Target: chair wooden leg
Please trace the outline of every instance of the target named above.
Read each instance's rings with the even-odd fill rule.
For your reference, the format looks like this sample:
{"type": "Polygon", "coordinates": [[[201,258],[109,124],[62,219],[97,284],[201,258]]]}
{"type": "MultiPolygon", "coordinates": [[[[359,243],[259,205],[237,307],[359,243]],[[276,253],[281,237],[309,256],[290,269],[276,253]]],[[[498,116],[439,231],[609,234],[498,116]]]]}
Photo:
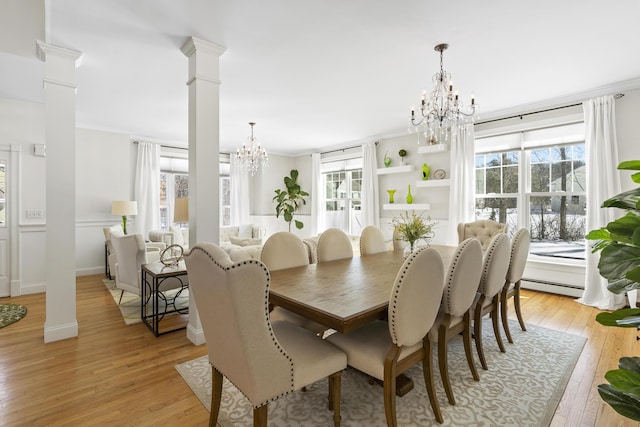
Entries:
{"type": "Polygon", "coordinates": [[[474,334],[473,338],[475,342],[477,352],[483,369],[488,371],[488,366],[486,361],[483,347],[482,336],[482,309],[483,299],[481,298],[474,310],[474,334]]]}
{"type": "Polygon", "coordinates": [[[455,400],[451,386],[448,370],[448,348],[447,325],[443,324],[439,326],[438,335],[438,350],[439,368],[443,385],[449,402],[451,405],[455,405],[455,400]]]}
{"type": "Polygon", "coordinates": [[[387,356],[384,368],[383,391],[385,414],[388,427],[397,427],[396,407],[396,403],[395,399],[396,395],[396,364],[400,351],[399,347],[394,345],[387,356]]]}
{"type": "Polygon", "coordinates": [[[121,303],[122,298],[124,293],[124,290],[122,290],[121,293],[118,303],[119,306],[121,303]]]}
{"type": "Polygon", "coordinates": [[[253,413],[254,423],[253,422],[254,427],[267,427],[268,409],[268,403],[254,409],[253,413]]]}
{"type": "Polygon", "coordinates": [[[432,409],[437,421],[441,424],[444,421],[437,398],[434,379],[433,366],[433,345],[429,334],[428,333],[424,340],[424,344],[425,356],[423,360],[423,374],[428,396],[432,409]]]}
{"type": "Polygon", "coordinates": [[[471,348],[471,325],[470,314],[468,310],[464,317],[464,321],[465,323],[463,333],[463,340],[467,361],[472,374],[474,380],[478,381],[480,380],[479,375],[476,368],[471,348]]]}
{"type": "Polygon", "coordinates": [[[522,331],[526,331],[526,327],[524,322],[523,319],[520,304],[520,286],[521,282],[519,281],[515,283],[514,296],[514,305],[517,317],[522,331]]]}
{"type": "Polygon", "coordinates": [[[493,308],[491,312],[492,323],[495,337],[500,350],[500,351],[504,353],[506,351],[502,340],[498,320],[498,311],[500,303],[499,300],[499,294],[494,297],[493,304],[493,308]]]}
{"type": "Polygon", "coordinates": [[[341,382],[342,370],[333,374],[329,378],[329,385],[330,407],[333,411],[334,426],[339,427],[341,420],[340,410],[341,390],[341,382]]]}
{"type": "Polygon", "coordinates": [[[508,291],[509,283],[507,282],[504,287],[501,293],[501,315],[503,327],[504,331],[505,329],[505,334],[509,343],[514,343],[509,329],[508,323],[507,312],[508,307],[507,303],[508,299],[508,291]]]}
{"type": "Polygon", "coordinates": [[[223,381],[223,375],[212,366],[212,385],[211,408],[210,412],[209,425],[211,427],[215,427],[217,422],[220,406],[223,381]]]}

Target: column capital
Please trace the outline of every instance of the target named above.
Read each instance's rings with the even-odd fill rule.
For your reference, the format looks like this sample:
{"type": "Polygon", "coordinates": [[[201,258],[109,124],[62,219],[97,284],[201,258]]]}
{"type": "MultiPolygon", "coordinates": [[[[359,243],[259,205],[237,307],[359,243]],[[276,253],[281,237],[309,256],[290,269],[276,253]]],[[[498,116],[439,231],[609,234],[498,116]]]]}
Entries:
{"type": "Polygon", "coordinates": [[[53,45],[47,43],[39,40],[37,40],[36,45],[38,57],[44,62],[46,62],[48,58],[52,56],[73,61],[76,68],[80,66],[83,53],[78,51],[53,45]]]}
{"type": "Polygon", "coordinates": [[[209,53],[217,55],[219,57],[226,51],[225,47],[215,43],[204,40],[194,37],[189,37],[180,49],[185,56],[190,57],[197,51],[201,51],[205,53],[209,53]]]}

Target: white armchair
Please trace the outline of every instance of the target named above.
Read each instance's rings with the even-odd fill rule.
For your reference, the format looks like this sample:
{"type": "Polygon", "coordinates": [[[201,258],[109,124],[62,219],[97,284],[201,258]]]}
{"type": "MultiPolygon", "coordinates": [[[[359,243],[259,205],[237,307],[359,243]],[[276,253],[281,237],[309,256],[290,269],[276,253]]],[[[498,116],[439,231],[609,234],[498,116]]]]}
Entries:
{"type": "MultiPolygon", "coordinates": [[[[117,260],[115,252],[111,240],[112,234],[124,235],[123,229],[121,223],[113,226],[103,228],[103,232],[105,239],[106,272],[107,277],[112,280],[114,276],[117,260]]],[[[146,242],[145,247],[148,252],[157,254],[151,256],[157,256],[156,262],[159,260],[160,252],[168,246],[161,241],[157,242],[146,242]]]]}

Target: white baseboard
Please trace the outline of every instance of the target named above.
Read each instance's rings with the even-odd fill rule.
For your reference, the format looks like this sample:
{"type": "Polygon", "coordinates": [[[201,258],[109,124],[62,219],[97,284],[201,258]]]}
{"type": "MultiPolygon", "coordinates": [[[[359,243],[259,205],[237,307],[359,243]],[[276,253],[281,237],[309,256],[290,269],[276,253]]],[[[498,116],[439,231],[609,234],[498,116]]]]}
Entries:
{"type": "Polygon", "coordinates": [[[574,297],[578,298],[582,297],[583,289],[578,289],[574,287],[566,286],[555,284],[535,282],[524,280],[522,280],[521,285],[522,288],[525,289],[533,290],[574,297]]]}
{"type": "Polygon", "coordinates": [[[45,322],[44,337],[44,342],[47,343],[77,337],[78,335],[78,325],[77,321],[74,322],[60,325],[52,326],[48,326],[45,322]]]}

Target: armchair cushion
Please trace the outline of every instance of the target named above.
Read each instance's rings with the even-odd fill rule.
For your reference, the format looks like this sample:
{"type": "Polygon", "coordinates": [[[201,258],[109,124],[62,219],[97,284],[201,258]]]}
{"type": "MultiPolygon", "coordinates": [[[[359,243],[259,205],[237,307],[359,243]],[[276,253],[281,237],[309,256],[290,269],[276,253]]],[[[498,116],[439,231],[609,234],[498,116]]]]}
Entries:
{"type": "Polygon", "coordinates": [[[231,236],[229,239],[230,243],[231,243],[238,246],[248,246],[259,245],[262,243],[261,239],[251,238],[244,238],[231,236]]]}

